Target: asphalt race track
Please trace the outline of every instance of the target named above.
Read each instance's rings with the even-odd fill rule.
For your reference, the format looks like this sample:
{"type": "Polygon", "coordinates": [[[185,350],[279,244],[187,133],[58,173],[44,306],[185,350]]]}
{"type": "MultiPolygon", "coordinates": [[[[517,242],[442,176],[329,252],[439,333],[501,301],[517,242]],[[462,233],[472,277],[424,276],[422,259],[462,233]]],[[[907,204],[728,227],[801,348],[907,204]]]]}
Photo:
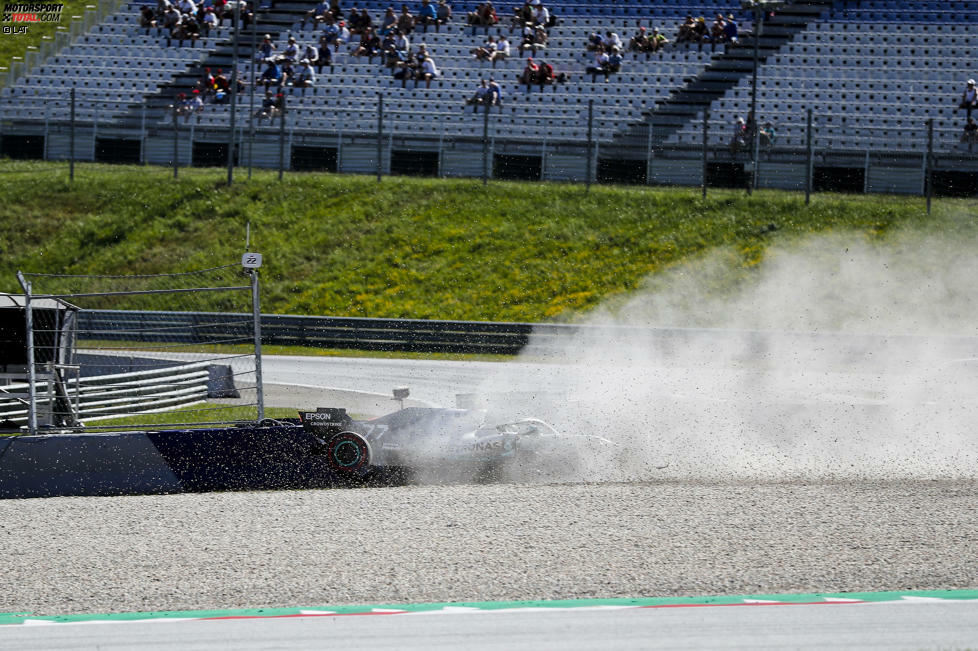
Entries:
{"type": "Polygon", "coordinates": [[[913,603],[858,605],[775,606],[759,608],[700,608],[688,609],[533,612],[422,616],[354,617],[322,617],[220,621],[191,621],[154,624],[108,624],[35,627],[6,627],[0,630],[0,643],[24,651],[39,651],[136,648],[148,651],[181,651],[189,649],[343,649],[371,651],[490,650],[535,651],[542,648],[592,650],[703,649],[944,648],[968,648],[978,636],[978,603],[913,603]]]}
{"type": "MultiPolygon", "coordinates": [[[[0,586],[0,613],[64,614],[433,602],[960,589],[978,588],[978,484],[973,480],[876,479],[761,481],[724,481],[651,477],[643,481],[563,484],[429,485],[382,488],[0,501],[0,545],[5,551],[0,586]]],[[[978,615],[974,603],[785,607],[561,614],[533,617],[520,613],[412,619],[410,625],[388,618],[227,622],[0,628],[0,649],[127,647],[158,648],[321,648],[324,635],[348,648],[528,648],[532,647],[615,648],[884,646],[949,648],[974,644],[978,615]]],[[[440,404],[480,384],[484,364],[266,358],[265,379],[270,384],[346,387],[386,394],[392,386],[411,385],[413,397],[440,404]]],[[[268,403],[289,406],[317,395],[313,389],[272,389],[268,403]]]]}

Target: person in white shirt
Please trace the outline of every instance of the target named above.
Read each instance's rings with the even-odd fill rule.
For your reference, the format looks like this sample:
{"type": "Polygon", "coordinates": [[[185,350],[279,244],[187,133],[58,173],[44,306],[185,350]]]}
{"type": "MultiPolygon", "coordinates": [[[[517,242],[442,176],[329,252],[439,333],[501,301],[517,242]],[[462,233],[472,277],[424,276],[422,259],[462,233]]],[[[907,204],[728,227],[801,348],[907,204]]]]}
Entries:
{"type": "Polygon", "coordinates": [[[206,35],[209,34],[210,30],[217,28],[218,24],[217,18],[212,8],[206,8],[202,22],[202,27],[206,35]]]}
{"type": "Polygon", "coordinates": [[[959,108],[967,110],[967,118],[970,119],[973,111],[978,110],[978,90],[976,90],[976,84],[974,79],[970,79],[967,81],[967,85],[962,95],[962,99],[959,108]]]}
{"type": "Polygon", "coordinates": [[[347,26],[345,21],[341,21],[339,24],[339,28],[336,35],[335,42],[337,47],[342,45],[348,43],[351,37],[351,33],[347,26]]]}
{"type": "Polygon", "coordinates": [[[535,14],[535,24],[545,27],[549,26],[550,16],[549,12],[545,6],[540,5],[537,10],[535,14]]]}
{"type": "Polygon", "coordinates": [[[495,51],[489,56],[493,67],[495,67],[497,62],[505,60],[510,54],[510,44],[507,38],[504,35],[499,37],[495,45],[495,51]]]}
{"type": "Polygon", "coordinates": [[[440,74],[432,58],[429,56],[424,59],[421,68],[419,78],[424,80],[426,83],[426,87],[430,88],[431,80],[438,77],[440,74]]]}
{"type": "Polygon", "coordinates": [[[293,87],[302,88],[310,87],[314,85],[316,78],[310,63],[310,59],[301,59],[299,70],[297,70],[293,79],[293,87]]]}

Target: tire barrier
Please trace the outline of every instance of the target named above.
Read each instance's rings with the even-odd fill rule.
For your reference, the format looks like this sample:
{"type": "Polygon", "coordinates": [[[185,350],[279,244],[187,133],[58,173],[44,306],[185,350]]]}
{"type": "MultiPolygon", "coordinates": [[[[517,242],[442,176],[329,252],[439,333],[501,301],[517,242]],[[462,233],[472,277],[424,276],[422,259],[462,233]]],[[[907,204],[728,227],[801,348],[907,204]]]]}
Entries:
{"type": "Polygon", "coordinates": [[[332,471],[325,456],[314,454],[317,440],[296,425],[284,424],[267,427],[247,427],[92,434],[64,434],[0,438],[0,498],[22,498],[68,496],[97,496],[240,490],[326,487],[345,480],[332,471]]]}

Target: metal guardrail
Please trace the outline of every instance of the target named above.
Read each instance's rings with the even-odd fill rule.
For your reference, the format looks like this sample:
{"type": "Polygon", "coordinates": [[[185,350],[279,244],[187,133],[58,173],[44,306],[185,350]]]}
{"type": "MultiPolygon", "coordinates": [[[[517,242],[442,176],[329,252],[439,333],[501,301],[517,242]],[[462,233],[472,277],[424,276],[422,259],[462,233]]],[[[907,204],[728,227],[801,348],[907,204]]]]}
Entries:
{"type": "MultiPolygon", "coordinates": [[[[168,409],[204,401],[208,396],[208,387],[210,362],[195,362],[174,366],[120,374],[104,375],[69,380],[72,402],[77,402],[76,407],[78,416],[82,421],[133,413],[168,409]],[[78,390],[76,398],[74,389],[76,382],[78,390]]],[[[27,392],[29,386],[25,383],[5,385],[0,396],[0,420],[9,420],[19,424],[26,423],[28,418],[27,392]]],[[[39,406],[46,411],[54,409],[55,397],[51,379],[38,382],[37,394],[39,406]]]]}
{"type": "MultiPolygon", "coordinates": [[[[262,340],[265,345],[274,345],[392,351],[518,354],[527,343],[534,329],[555,327],[524,323],[510,323],[333,317],[299,316],[262,314],[261,318],[262,340]]],[[[251,334],[252,323],[249,315],[221,313],[183,312],[144,312],[91,310],[79,312],[78,331],[81,339],[154,343],[220,344],[226,340],[251,334]]]]}
{"type": "MultiPolygon", "coordinates": [[[[836,359],[865,364],[870,351],[888,351],[890,362],[923,346],[939,349],[943,359],[978,357],[978,337],[924,337],[909,335],[889,335],[801,332],[778,332],[720,329],[643,327],[639,326],[521,323],[303,316],[262,314],[261,319],[262,342],[266,345],[276,345],[400,352],[445,352],[514,355],[524,351],[541,355],[566,350],[568,344],[586,346],[588,340],[640,341],[651,342],[662,348],[701,347],[704,341],[731,344],[741,351],[762,355],[773,348],[783,346],[830,347],[836,359]]],[[[218,344],[225,340],[250,334],[251,322],[248,314],[181,312],[143,312],[91,310],[79,312],[79,337],[112,341],[200,343],[218,344]]]]}

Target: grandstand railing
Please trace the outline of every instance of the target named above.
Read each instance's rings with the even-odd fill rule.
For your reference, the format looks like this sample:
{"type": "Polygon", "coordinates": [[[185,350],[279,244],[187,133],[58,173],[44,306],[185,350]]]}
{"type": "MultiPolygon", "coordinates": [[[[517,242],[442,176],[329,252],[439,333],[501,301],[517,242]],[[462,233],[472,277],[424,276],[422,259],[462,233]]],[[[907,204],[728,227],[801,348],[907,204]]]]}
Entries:
{"type": "MultiPolygon", "coordinates": [[[[975,193],[945,180],[957,174],[978,175],[978,139],[963,140],[963,113],[952,109],[933,121],[933,143],[926,120],[878,116],[862,119],[829,110],[813,112],[811,133],[804,113],[781,111],[761,115],[761,124],[772,121],[776,134],[773,144],[761,146],[755,154],[751,143],[733,147],[733,124],[724,119],[700,118],[664,141],[655,141],[650,130],[645,143],[611,147],[614,124],[601,118],[617,106],[594,102],[591,139],[582,138],[580,125],[543,126],[550,118],[543,104],[538,115],[521,108],[521,125],[512,125],[507,103],[485,115],[461,104],[436,106],[420,120],[414,111],[374,107],[375,113],[340,117],[331,127],[322,122],[323,107],[287,103],[301,98],[301,90],[287,97],[285,120],[258,120],[248,94],[243,92],[234,136],[237,166],[362,173],[584,181],[741,187],[756,168],[755,187],[925,194],[929,172],[936,175],[937,192],[975,193]],[[855,173],[840,188],[831,181],[843,171],[855,173]],[[466,122],[442,120],[464,110],[466,122]]],[[[77,89],[73,122],[68,89],[51,88],[31,95],[29,102],[42,100],[43,112],[31,114],[17,96],[0,99],[0,129],[5,155],[18,156],[11,143],[27,132],[41,144],[29,157],[46,159],[176,165],[227,165],[228,119],[208,104],[201,115],[175,115],[171,109],[154,118],[145,105],[132,110],[130,103],[111,98],[104,89],[77,89]]],[[[587,104],[573,106],[577,120],[587,121],[587,104]]]]}

